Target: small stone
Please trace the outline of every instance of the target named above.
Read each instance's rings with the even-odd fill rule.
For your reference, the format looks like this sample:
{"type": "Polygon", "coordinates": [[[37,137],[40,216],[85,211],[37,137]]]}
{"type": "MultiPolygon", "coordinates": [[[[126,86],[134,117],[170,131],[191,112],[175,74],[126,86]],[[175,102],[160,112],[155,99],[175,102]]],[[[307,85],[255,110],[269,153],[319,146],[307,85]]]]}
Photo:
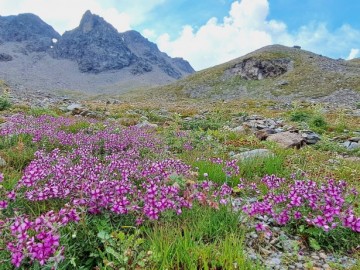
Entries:
{"type": "Polygon", "coordinates": [[[141,127],[139,128],[146,127],[156,128],[159,126],[156,124],[154,124],[147,121],[144,121],[144,122],[137,124],[136,127],[141,127]]]}
{"type": "Polygon", "coordinates": [[[316,255],[312,255],[311,258],[315,260],[320,260],[320,257],[316,255]]]}
{"type": "Polygon", "coordinates": [[[6,166],[7,163],[6,162],[1,156],[0,159],[0,167],[2,167],[6,166]]]}
{"type": "Polygon", "coordinates": [[[324,264],[322,267],[326,270],[330,270],[331,268],[328,264],[324,264]]]}
{"type": "Polygon", "coordinates": [[[257,239],[258,237],[258,236],[255,232],[251,232],[253,233],[250,233],[250,235],[253,239],[257,239]]]}
{"type": "Polygon", "coordinates": [[[319,257],[323,259],[327,259],[327,255],[325,253],[321,252],[320,254],[319,252],[319,257]]]}
{"type": "Polygon", "coordinates": [[[302,269],[303,268],[303,264],[299,263],[295,263],[296,270],[297,269],[302,269]]]}
{"type": "Polygon", "coordinates": [[[281,263],[281,259],[276,257],[274,258],[272,258],[268,263],[273,266],[278,265],[282,264],[281,263]]]}
{"type": "Polygon", "coordinates": [[[232,129],[231,130],[231,131],[239,133],[245,132],[246,130],[243,126],[239,126],[237,127],[236,127],[232,129]]]}

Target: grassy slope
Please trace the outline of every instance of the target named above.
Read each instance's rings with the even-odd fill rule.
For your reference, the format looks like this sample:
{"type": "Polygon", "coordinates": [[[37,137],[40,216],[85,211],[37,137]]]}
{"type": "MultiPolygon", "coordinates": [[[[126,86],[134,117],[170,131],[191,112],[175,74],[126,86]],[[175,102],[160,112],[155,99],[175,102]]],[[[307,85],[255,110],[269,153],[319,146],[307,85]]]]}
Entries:
{"type": "Polygon", "coordinates": [[[273,96],[273,97],[289,95],[299,97],[319,97],[328,95],[337,90],[344,89],[351,89],[360,92],[360,64],[359,59],[348,61],[332,59],[306,51],[278,45],[273,45],[262,48],[249,54],[220,65],[200,71],[186,78],[171,84],[158,88],[154,88],[150,90],[134,91],[127,94],[123,97],[132,98],[137,98],[156,99],[161,98],[172,99],[187,98],[191,97],[214,98],[245,97],[255,98],[273,96]],[[242,79],[238,76],[225,76],[226,71],[245,59],[250,57],[267,60],[281,58],[289,58],[293,61],[294,69],[276,78],[270,78],[259,81],[255,80],[246,80],[242,79]],[[280,83],[285,81],[289,84],[284,85],[280,83]]]}

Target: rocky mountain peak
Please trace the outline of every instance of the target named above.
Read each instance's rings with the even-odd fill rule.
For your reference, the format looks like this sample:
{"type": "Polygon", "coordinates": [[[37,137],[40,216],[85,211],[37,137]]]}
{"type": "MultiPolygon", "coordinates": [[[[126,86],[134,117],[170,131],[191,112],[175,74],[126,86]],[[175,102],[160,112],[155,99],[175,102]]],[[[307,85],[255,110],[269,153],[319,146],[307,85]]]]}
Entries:
{"type": "Polygon", "coordinates": [[[108,23],[101,17],[90,12],[92,11],[88,10],[84,13],[84,14],[81,20],[78,28],[84,33],[88,33],[92,31],[97,28],[102,30],[107,29],[113,32],[117,32],[117,31],[112,25],[108,23]]]}
{"type": "Polygon", "coordinates": [[[194,72],[189,63],[181,58],[172,58],[158,49],[157,45],[144,37],[138,32],[133,30],[121,33],[103,18],[87,10],[81,18],[78,27],[66,32],[61,36],[50,26],[41,20],[38,16],[31,14],[23,14],[15,16],[0,17],[0,79],[5,76],[13,87],[18,85],[32,89],[41,89],[45,90],[60,89],[72,89],[88,91],[98,91],[117,92],[140,87],[145,87],[166,84],[194,72]]]}
{"type": "Polygon", "coordinates": [[[91,73],[98,73],[111,70],[119,70],[128,67],[133,75],[137,75],[150,72],[155,69],[159,69],[167,75],[173,78],[178,79],[186,75],[194,72],[189,63],[181,59],[174,59],[159,50],[156,44],[151,42],[136,31],[132,30],[123,33],[119,33],[115,28],[101,17],[92,13],[88,9],[83,16],[78,27],[73,30],[65,32],[54,48],[54,53],[55,57],[68,59],[77,61],[80,71],[91,73]]]}
{"type": "Polygon", "coordinates": [[[0,40],[3,42],[25,42],[26,46],[29,51],[45,51],[49,49],[52,43],[52,39],[54,38],[58,39],[60,36],[51,26],[47,24],[43,21],[37,16],[33,14],[29,13],[21,14],[15,16],[0,16],[0,40]]]}
{"type": "Polygon", "coordinates": [[[70,31],[65,32],[54,48],[54,56],[58,58],[63,58],[77,61],[80,71],[84,72],[95,73],[111,70],[118,70],[130,65],[135,57],[133,53],[125,46],[123,39],[116,29],[101,17],[93,14],[88,10],[82,17],[79,27],[76,28],[70,31]]]}

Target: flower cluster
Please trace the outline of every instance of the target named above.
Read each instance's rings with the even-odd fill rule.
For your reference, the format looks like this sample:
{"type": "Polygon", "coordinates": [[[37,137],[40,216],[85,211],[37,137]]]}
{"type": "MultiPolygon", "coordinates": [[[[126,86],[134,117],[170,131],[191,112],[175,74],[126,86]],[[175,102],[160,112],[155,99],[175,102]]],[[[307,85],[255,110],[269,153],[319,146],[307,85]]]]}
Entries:
{"type": "Polygon", "coordinates": [[[58,118],[43,116],[37,118],[18,115],[9,119],[1,133],[4,137],[25,134],[32,136],[32,141],[42,149],[35,153],[34,158],[25,169],[21,178],[13,191],[8,192],[6,200],[0,202],[0,207],[5,208],[15,199],[24,199],[30,201],[42,201],[55,200],[64,202],[69,212],[47,212],[31,222],[29,216],[21,215],[6,221],[10,237],[7,248],[12,253],[12,263],[17,267],[28,258],[31,262],[36,260],[43,264],[50,260],[61,259],[60,235],[57,228],[77,219],[76,211],[93,214],[108,212],[119,215],[131,214],[137,217],[137,222],[141,223],[146,219],[157,220],[164,211],[172,211],[180,215],[182,208],[189,208],[195,200],[216,208],[221,203],[226,204],[232,188],[225,186],[219,188],[211,183],[180,186],[174,181],[172,176],[185,177],[190,176],[190,167],[181,161],[170,157],[165,146],[154,131],[146,128],[124,127],[114,124],[98,123],[81,119],[88,127],[74,131],[72,127],[80,123],[78,119],[58,118]],[[41,148],[49,142],[58,148],[41,148]]]}
{"type": "MultiPolygon", "coordinates": [[[[343,181],[337,181],[330,179],[325,183],[319,184],[310,180],[296,180],[288,186],[285,180],[274,175],[268,176],[267,174],[262,180],[269,190],[261,200],[256,200],[243,206],[242,210],[251,216],[266,215],[272,218],[280,225],[284,225],[293,220],[304,220],[308,225],[319,227],[326,231],[333,229],[341,224],[346,227],[350,228],[356,232],[360,232],[360,217],[356,217],[350,205],[345,199],[355,195],[348,192],[346,183],[343,181]]],[[[258,189],[256,193],[261,193],[258,189]]]]}
{"type": "Polygon", "coordinates": [[[12,257],[11,262],[18,268],[21,264],[27,258],[31,261],[37,260],[42,265],[57,252],[58,252],[57,256],[61,258],[62,249],[60,246],[60,235],[58,231],[60,227],[72,222],[76,222],[80,219],[77,213],[74,209],[68,209],[64,208],[58,212],[50,211],[38,217],[34,221],[25,216],[20,216],[7,220],[10,231],[10,239],[7,245],[7,249],[11,252],[12,257]]]}

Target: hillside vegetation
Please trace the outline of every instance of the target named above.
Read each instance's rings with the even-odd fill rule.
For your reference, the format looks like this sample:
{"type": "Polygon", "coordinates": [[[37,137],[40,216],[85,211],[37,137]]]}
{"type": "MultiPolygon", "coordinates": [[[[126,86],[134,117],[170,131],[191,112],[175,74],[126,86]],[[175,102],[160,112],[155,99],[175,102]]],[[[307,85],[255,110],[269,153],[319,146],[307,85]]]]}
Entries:
{"type": "MultiPolygon", "coordinates": [[[[124,96],[125,97],[153,99],[162,98],[174,99],[185,98],[225,99],[242,98],[270,99],[290,101],[296,99],[314,99],[328,96],[332,94],[336,96],[338,91],[343,96],[343,91],[347,91],[358,99],[360,96],[360,68],[359,59],[347,61],[340,59],[336,60],[310,52],[301,49],[291,48],[279,45],[272,45],[260,49],[244,56],[223,64],[197,72],[196,73],[174,83],[162,87],[144,91],[134,91],[124,96]],[[282,60],[283,61],[289,61],[289,66],[283,74],[277,74],[273,76],[266,77],[266,72],[271,72],[272,66],[268,67],[264,74],[264,78],[247,78],[233,71],[238,66],[249,60],[258,61],[262,62],[282,60]]],[[[246,66],[249,72],[253,72],[254,66],[246,66]]],[[[349,103],[345,99],[343,103],[349,103]]]]}

